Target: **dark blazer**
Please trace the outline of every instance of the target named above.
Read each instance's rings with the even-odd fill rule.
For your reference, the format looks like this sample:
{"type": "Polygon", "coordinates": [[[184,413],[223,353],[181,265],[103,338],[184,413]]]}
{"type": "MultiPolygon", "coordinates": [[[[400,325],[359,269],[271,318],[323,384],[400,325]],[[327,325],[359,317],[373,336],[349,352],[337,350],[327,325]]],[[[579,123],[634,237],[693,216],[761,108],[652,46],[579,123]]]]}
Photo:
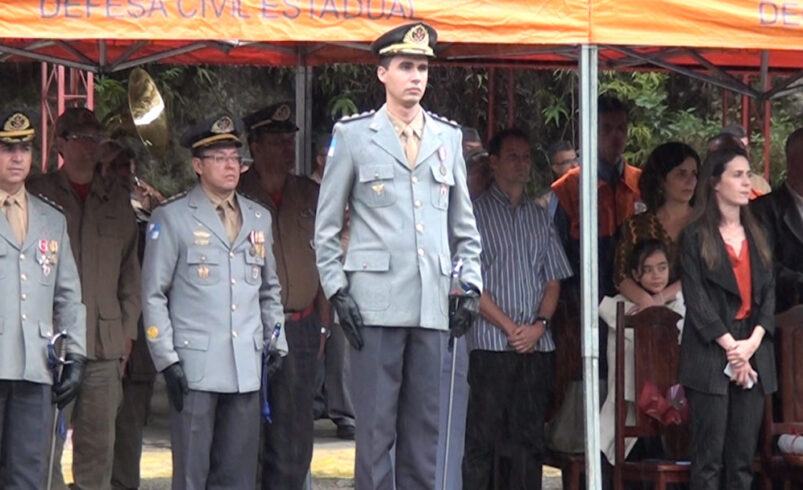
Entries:
{"type": "Polygon", "coordinates": [[[776,312],[782,312],[803,302],[803,222],[793,197],[785,183],[774,191],[751,202],[751,209],[767,230],[773,249],[775,261],[776,283],[776,312]]]}
{"type": "MultiPolygon", "coordinates": [[[[725,352],[716,342],[717,338],[730,331],[738,341],[745,337],[736,335],[732,330],[733,319],[742,304],[735,276],[723,240],[717,235],[722,259],[717,269],[707,269],[701,257],[702,241],[698,226],[694,222],[683,232],[680,242],[681,277],[683,293],[687,308],[680,351],[679,370],[679,382],[685,386],[704,393],[723,395],[727,393],[730,380],[723,372],[727,362],[725,352]]],[[[762,325],[767,332],[751,360],[751,364],[758,374],[765,395],[776,391],[777,387],[774,353],[772,346],[774,330],[775,284],[772,268],[763,267],[753,238],[745,229],[749,246],[751,266],[752,301],[748,337],[754,325],[762,325]]]]}

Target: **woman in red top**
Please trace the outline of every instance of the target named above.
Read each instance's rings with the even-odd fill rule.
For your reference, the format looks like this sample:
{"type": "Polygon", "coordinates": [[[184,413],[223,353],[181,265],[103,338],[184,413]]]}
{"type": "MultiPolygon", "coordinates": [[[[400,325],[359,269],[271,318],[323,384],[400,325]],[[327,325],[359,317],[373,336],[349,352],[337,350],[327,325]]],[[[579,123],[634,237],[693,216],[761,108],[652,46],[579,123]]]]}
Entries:
{"type": "Polygon", "coordinates": [[[680,245],[682,287],[687,309],[680,351],[679,380],[685,387],[690,406],[692,445],[691,489],[749,489],[752,481],[751,465],[756,448],[763,412],[764,396],[775,391],[777,387],[772,340],[774,329],[774,279],[770,249],[764,232],[747,207],[751,190],[749,162],[743,149],[723,149],[709,154],[700,175],[693,218],[682,234],[680,245]]]}

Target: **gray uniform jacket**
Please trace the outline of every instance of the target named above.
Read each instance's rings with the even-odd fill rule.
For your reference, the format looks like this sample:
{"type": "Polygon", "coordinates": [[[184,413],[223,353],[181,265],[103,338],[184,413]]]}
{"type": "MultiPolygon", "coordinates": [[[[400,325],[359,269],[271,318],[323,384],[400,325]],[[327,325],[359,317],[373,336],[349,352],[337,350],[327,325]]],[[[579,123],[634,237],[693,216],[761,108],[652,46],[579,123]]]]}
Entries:
{"type": "Polygon", "coordinates": [[[282,326],[281,335],[274,348],[283,355],[288,351],[283,327],[284,317],[272,245],[270,213],[262,206],[238,194],[236,198],[242,214],[242,227],[233,245],[229,245],[223,223],[199,184],[185,194],[154,209],[146,234],[146,245],[142,268],[145,333],[156,370],[160,371],[180,360],[190,389],[221,393],[244,393],[258,390],[260,386],[262,352],[277,324],[282,326]],[[253,238],[261,233],[262,240],[253,238]]]}
{"type": "Polygon", "coordinates": [[[317,263],[323,289],[328,298],[346,286],[358,305],[366,325],[383,326],[415,326],[443,330],[448,329],[448,296],[453,258],[461,257],[464,262],[462,280],[481,291],[480,241],[466,184],[466,171],[461,148],[461,133],[457,126],[427,113],[415,169],[409,168],[399,139],[384,106],[375,113],[341,121],[336,124],[319,196],[315,234],[317,263]],[[350,243],[343,260],[340,237],[346,205],[350,206],[350,243]]]}
{"type": "Polygon", "coordinates": [[[0,212],[0,279],[3,285],[3,293],[0,297],[0,380],[22,380],[52,385],[53,378],[47,364],[47,347],[55,328],[68,332],[67,352],[86,356],[86,314],[81,298],[81,285],[71,249],[64,215],[49,204],[27,193],[28,229],[24,244],[19,246],[4,215],[0,212]]]}

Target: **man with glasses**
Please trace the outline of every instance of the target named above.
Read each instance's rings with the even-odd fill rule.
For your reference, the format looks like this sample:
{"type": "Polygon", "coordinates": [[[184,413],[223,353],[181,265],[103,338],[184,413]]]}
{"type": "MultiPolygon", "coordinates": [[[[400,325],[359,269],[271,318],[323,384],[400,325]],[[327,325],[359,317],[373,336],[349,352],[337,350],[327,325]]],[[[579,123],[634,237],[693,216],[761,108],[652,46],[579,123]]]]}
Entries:
{"type": "Polygon", "coordinates": [[[321,291],[315,263],[314,238],[315,213],[319,186],[306,177],[291,174],[295,164],[295,134],[297,130],[289,103],[279,103],[261,109],[243,117],[254,166],[242,179],[239,189],[263,202],[271,214],[273,230],[273,252],[276,262],[284,309],[285,327],[289,351],[280,369],[270,381],[272,422],[265,425],[265,440],[261,484],[263,489],[301,490],[311,461],[313,441],[313,403],[315,394],[317,358],[321,355],[329,320],[329,306],[321,291]]]}
{"type": "Polygon", "coordinates": [[[235,191],[244,168],[239,149],[242,144],[231,115],[220,115],[191,127],[181,138],[181,144],[192,152],[192,166],[200,182],[187,192],[167,201],[154,210],[146,232],[143,266],[143,285],[145,334],[155,367],[164,374],[171,411],[171,439],[173,470],[172,490],[215,488],[253,489],[256,475],[260,417],[260,391],[264,351],[268,350],[273,359],[287,354],[280,286],[271,245],[273,241],[270,211],[235,191]]]}
{"type": "Polygon", "coordinates": [[[61,407],[75,397],[80,385],[81,374],[85,363],[85,319],[78,274],[72,255],[64,216],[55,206],[26,191],[24,181],[32,166],[35,130],[30,117],[22,111],[12,111],[0,117],[0,273],[2,277],[4,293],[0,302],[0,430],[0,489],[40,490],[45,487],[48,447],[52,434],[53,408],[51,401],[61,407]],[[66,346],[68,363],[59,383],[55,383],[48,362],[48,351],[54,324],[69,334],[66,346]]]}
{"type": "MultiPolygon", "coordinates": [[[[86,348],[88,359],[86,374],[72,413],[73,435],[73,472],[75,489],[105,489],[111,486],[116,417],[123,399],[122,372],[137,334],[137,323],[140,313],[140,272],[138,256],[138,229],[127,191],[115,182],[103,179],[98,167],[98,147],[101,137],[100,127],[93,112],[84,108],[69,108],[56,120],[55,145],[64,162],[61,169],[31,178],[28,185],[32,192],[38,192],[59,204],[64,209],[73,254],[78,268],[86,311],[86,348]]],[[[61,476],[56,474],[56,488],[62,485],[61,476]]]]}
{"type": "MultiPolygon", "coordinates": [[[[553,181],[557,181],[570,170],[579,166],[578,156],[573,144],[563,139],[552,144],[547,148],[546,152],[549,164],[552,171],[553,181]]],[[[554,220],[555,215],[559,202],[557,197],[550,187],[547,191],[537,199],[537,203],[547,210],[550,220],[554,220]]]]}

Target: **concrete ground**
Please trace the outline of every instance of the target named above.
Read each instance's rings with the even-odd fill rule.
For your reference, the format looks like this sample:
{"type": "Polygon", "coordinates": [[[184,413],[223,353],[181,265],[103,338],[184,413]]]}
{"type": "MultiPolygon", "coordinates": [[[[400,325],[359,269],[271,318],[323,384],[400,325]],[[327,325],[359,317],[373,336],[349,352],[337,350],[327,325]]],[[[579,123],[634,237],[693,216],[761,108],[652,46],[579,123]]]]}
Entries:
{"type": "MultiPolygon", "coordinates": [[[[337,489],[354,489],[353,477],[354,457],[355,453],[353,441],[344,441],[335,437],[336,426],[330,420],[320,420],[315,422],[315,443],[311,467],[312,479],[312,490],[337,489]]],[[[172,471],[170,448],[169,421],[167,400],[163,384],[158,382],[152,404],[151,418],[145,429],[143,455],[141,463],[142,483],[141,490],[169,490],[172,471]]],[[[544,490],[556,490],[561,488],[560,471],[546,467],[544,471],[544,490]]],[[[72,453],[71,446],[68,441],[62,461],[66,480],[71,481],[71,469],[72,453]]]]}

